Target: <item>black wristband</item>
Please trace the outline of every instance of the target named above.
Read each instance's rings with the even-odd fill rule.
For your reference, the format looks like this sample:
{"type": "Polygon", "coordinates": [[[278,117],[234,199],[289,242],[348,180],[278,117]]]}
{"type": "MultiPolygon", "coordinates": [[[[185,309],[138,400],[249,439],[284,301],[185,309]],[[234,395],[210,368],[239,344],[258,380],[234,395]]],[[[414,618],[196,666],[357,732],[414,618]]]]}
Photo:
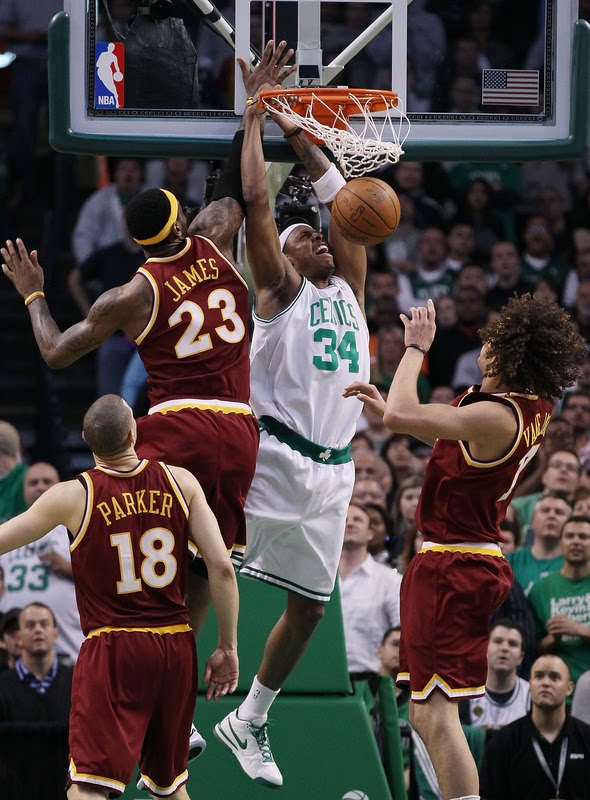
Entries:
{"type": "Polygon", "coordinates": [[[421,346],[415,343],[410,343],[405,346],[405,349],[412,348],[417,350],[421,352],[424,357],[427,353],[427,350],[425,349],[421,346]]]}
{"type": "Polygon", "coordinates": [[[294,136],[298,135],[303,132],[303,128],[299,127],[297,127],[292,131],[286,134],[285,133],[283,139],[288,139],[294,136]]]}
{"type": "Polygon", "coordinates": [[[231,197],[237,201],[245,214],[246,208],[246,204],[243,197],[240,165],[242,148],[244,137],[244,129],[238,129],[233,137],[225,167],[217,179],[211,197],[211,201],[218,200],[227,197],[231,197]]]}

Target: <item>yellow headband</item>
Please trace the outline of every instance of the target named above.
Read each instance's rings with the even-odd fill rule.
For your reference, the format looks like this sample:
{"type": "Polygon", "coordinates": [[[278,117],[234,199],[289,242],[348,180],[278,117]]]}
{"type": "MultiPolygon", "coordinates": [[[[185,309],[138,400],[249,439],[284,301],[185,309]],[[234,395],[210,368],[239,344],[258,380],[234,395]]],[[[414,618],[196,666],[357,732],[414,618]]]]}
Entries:
{"type": "Polygon", "coordinates": [[[177,199],[172,193],[165,189],[159,189],[165,194],[169,201],[171,209],[170,214],[166,222],[159,232],[150,238],[140,240],[134,238],[134,241],[141,245],[153,245],[158,243],[165,239],[169,234],[173,224],[176,222],[178,215],[178,208],[179,204],[177,199]]]}

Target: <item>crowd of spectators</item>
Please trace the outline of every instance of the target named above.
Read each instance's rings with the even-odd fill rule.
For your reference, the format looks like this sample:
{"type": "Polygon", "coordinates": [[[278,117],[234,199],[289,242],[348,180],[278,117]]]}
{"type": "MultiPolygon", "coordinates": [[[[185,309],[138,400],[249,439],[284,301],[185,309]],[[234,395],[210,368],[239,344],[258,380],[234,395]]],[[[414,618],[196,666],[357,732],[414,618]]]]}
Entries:
{"type": "MultiPolygon", "coordinates": [[[[480,382],[478,329],[512,296],[534,291],[561,302],[590,344],[590,159],[543,164],[497,163],[401,163],[378,174],[398,192],[403,215],[398,229],[384,244],[368,248],[367,312],[371,335],[372,379],[385,395],[404,351],[399,313],[432,297],[437,309],[437,333],[419,382],[420,398],[446,404],[465,388],[480,382]]],[[[0,220],[0,235],[13,238],[28,229],[44,263],[53,264],[49,279],[70,314],[85,313],[99,292],[126,281],[141,262],[141,252],[127,237],[122,220],[124,207],[143,187],[166,186],[185,206],[200,206],[206,196],[206,178],[215,173],[216,163],[185,159],[142,160],[134,157],[106,160],[59,156],[49,151],[38,113],[46,104],[46,28],[50,18],[33,17],[33,4],[0,0],[0,42],[18,54],[13,66],[0,72],[0,141],[9,144],[0,220]],[[47,235],[47,220],[65,208],[60,240],[47,235]],[[63,181],[64,167],[74,182],[63,181]]],[[[492,627],[487,696],[466,709],[465,723],[476,727],[493,718],[509,722],[506,708],[528,712],[531,669],[537,654],[556,656],[562,701],[588,715],[590,682],[590,355],[576,386],[557,404],[544,444],[527,468],[503,529],[503,549],[515,572],[515,587],[492,627]]],[[[422,544],[414,519],[430,449],[408,435],[391,433],[378,418],[364,414],[351,446],[357,474],[340,569],[344,624],[350,672],[354,678],[395,677],[399,626],[399,579],[422,544]]],[[[76,624],[66,530],[54,530],[33,549],[0,558],[0,718],[7,722],[4,687],[43,697],[75,658],[82,639],[76,624]],[[38,654],[27,651],[29,629],[40,629],[38,654]]],[[[408,7],[412,48],[410,110],[471,109],[476,102],[473,77],[484,66],[535,65],[539,25],[527,26],[527,12],[534,17],[535,3],[510,4],[511,27],[500,35],[493,22],[508,5],[502,0],[465,3],[416,0],[408,7]]],[[[51,464],[29,464],[17,430],[7,421],[0,421],[0,522],[18,514],[59,476],[51,464]]],[[[97,362],[96,393],[121,392],[130,382],[136,410],[144,410],[143,375],[133,343],[118,333],[102,346],[97,362]]],[[[209,32],[202,34],[201,81],[211,99],[228,96],[209,89],[229,76],[228,61],[217,54],[209,32]]],[[[350,29],[366,24],[369,4],[346,4],[347,22],[328,21],[331,46],[336,52],[350,29]]],[[[397,691],[410,784],[410,731],[407,721],[408,695],[397,691]]],[[[132,4],[128,0],[110,0],[113,21],[123,30],[132,4]]],[[[428,763],[422,762],[421,796],[435,796],[436,788],[427,789],[428,763]]],[[[356,61],[361,86],[375,65],[356,61]]],[[[485,767],[488,783],[496,751],[492,748],[485,767]]],[[[378,46],[365,59],[378,58],[378,46]]]]}

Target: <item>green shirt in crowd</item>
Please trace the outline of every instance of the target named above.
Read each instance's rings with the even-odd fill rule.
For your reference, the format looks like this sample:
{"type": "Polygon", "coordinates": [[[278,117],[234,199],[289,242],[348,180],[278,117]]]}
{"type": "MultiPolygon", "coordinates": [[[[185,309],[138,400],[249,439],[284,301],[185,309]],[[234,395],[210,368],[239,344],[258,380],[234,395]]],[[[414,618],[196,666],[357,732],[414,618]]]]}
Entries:
{"type": "MultiPolygon", "coordinates": [[[[590,575],[577,580],[566,577],[559,571],[541,580],[532,587],[528,598],[534,614],[537,638],[540,639],[547,635],[546,622],[556,615],[566,615],[581,624],[590,627],[590,575]]],[[[582,673],[590,669],[590,639],[579,636],[563,635],[559,643],[553,652],[562,658],[569,667],[572,679],[575,683],[582,673]]]]}
{"type": "Polygon", "coordinates": [[[0,479],[0,524],[8,520],[13,518],[27,509],[23,493],[24,476],[28,469],[28,465],[24,464],[17,464],[10,472],[0,479]]]}
{"type": "Polygon", "coordinates": [[[521,547],[506,556],[509,563],[513,570],[516,579],[523,589],[526,596],[528,596],[534,583],[560,570],[564,563],[563,555],[551,558],[539,559],[532,554],[530,547],[521,547]]]}

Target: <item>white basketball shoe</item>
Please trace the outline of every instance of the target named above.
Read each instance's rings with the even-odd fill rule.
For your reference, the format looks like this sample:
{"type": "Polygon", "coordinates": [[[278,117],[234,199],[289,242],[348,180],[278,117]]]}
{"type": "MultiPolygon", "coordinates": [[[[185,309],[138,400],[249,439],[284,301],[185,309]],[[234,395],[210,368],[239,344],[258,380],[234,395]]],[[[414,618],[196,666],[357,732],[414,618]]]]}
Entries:
{"type": "Polygon", "coordinates": [[[273,757],[268,736],[268,728],[266,723],[260,726],[240,719],[235,709],[215,726],[214,732],[218,740],[233,752],[244,772],[255,782],[270,788],[277,788],[283,785],[283,777],[276,764],[273,757]]]}

